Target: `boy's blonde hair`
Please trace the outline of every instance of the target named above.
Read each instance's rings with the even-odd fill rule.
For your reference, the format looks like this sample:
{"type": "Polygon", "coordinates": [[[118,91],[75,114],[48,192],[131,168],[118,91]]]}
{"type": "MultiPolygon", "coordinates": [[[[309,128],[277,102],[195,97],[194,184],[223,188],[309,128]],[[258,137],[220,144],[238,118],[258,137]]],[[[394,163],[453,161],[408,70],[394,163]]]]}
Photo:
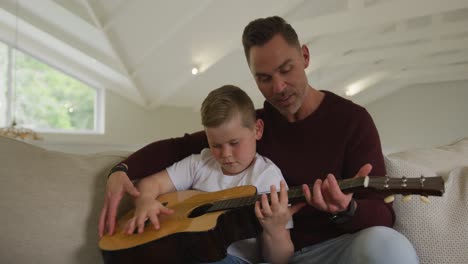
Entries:
{"type": "Polygon", "coordinates": [[[243,125],[248,128],[253,128],[256,120],[256,112],[252,101],[248,95],[243,90],[236,86],[232,85],[225,85],[210,92],[203,102],[201,108],[201,115],[202,125],[205,127],[217,127],[229,121],[235,114],[240,113],[243,125]]]}

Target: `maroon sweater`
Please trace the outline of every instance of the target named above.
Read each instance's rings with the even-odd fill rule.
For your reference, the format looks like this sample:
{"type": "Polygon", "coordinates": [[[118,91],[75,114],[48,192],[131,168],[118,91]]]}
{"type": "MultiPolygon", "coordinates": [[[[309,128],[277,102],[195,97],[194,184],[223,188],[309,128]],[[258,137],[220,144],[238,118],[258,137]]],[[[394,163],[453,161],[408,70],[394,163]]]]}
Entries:
{"type": "MultiPolygon", "coordinates": [[[[324,179],[328,173],[332,173],[339,179],[352,178],[365,163],[371,163],[373,167],[371,175],[384,176],[386,172],[378,133],[370,115],[364,108],[353,103],[330,92],[324,91],[325,95],[324,99],[316,111],[305,119],[291,124],[275,109],[266,101],[263,109],[257,110],[257,117],[263,119],[265,125],[263,137],[257,144],[258,153],[271,159],[281,170],[290,187],[297,186],[304,183],[313,184],[317,178],[324,179]]],[[[291,234],[296,250],[343,234],[360,230],[364,228],[378,225],[393,226],[395,216],[391,205],[384,204],[382,195],[369,192],[360,192],[354,194],[358,207],[352,220],[344,224],[334,224],[329,220],[328,215],[309,206],[303,209],[294,216],[294,227],[291,234]]],[[[138,179],[159,171],[191,154],[198,153],[208,145],[204,131],[191,134],[186,134],[182,137],[159,141],[146,146],[123,161],[129,166],[129,178],[138,179]]]]}

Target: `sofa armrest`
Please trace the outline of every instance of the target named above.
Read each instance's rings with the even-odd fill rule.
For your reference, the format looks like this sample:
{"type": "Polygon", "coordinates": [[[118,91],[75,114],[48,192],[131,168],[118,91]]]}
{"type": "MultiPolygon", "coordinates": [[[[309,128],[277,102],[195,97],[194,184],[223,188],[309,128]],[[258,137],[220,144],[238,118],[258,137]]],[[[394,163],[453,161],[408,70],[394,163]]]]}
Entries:
{"type": "MultiPolygon", "coordinates": [[[[441,197],[432,197],[429,204],[422,203],[416,196],[408,202],[404,202],[400,199],[395,199],[394,208],[397,217],[394,228],[406,236],[413,244],[420,258],[420,263],[468,263],[468,251],[465,250],[468,243],[468,167],[459,167],[451,170],[443,176],[445,183],[445,194],[441,197]]],[[[438,175],[430,168],[424,167],[416,164],[412,164],[407,161],[396,158],[385,158],[388,175],[399,177],[405,176],[409,178],[414,177],[438,175]]]]}

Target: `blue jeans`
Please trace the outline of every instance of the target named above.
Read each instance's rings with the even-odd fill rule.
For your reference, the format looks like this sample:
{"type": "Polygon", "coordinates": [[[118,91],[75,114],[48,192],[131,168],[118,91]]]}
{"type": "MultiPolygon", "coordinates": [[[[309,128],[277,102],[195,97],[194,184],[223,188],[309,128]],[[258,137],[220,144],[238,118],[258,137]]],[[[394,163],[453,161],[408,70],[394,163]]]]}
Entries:
{"type": "Polygon", "coordinates": [[[289,263],[295,264],[316,263],[324,264],[328,263],[338,264],[342,263],[351,264],[368,264],[372,263],[379,264],[408,264],[419,263],[418,257],[414,248],[407,238],[393,229],[381,226],[376,226],[362,230],[353,234],[346,234],[324,242],[301,249],[294,254],[289,263]]]}
{"type": "Polygon", "coordinates": [[[225,258],[219,261],[207,263],[200,263],[203,264],[249,264],[249,262],[247,262],[242,259],[235,256],[231,255],[228,254],[225,258]]]}

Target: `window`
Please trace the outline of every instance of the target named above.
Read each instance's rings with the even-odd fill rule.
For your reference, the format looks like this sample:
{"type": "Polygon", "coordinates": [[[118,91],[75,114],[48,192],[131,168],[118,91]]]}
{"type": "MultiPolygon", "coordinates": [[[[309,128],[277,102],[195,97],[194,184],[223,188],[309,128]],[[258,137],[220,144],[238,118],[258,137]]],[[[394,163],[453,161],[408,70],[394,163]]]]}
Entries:
{"type": "Polygon", "coordinates": [[[7,77],[6,79],[7,73],[7,48],[8,48],[4,43],[0,42],[0,127],[6,126],[7,106],[7,88],[6,90],[7,84],[7,77]]]}
{"type": "Polygon", "coordinates": [[[87,85],[76,79],[57,70],[25,53],[0,42],[0,66],[1,70],[0,85],[0,126],[11,125],[14,120],[17,125],[33,129],[39,132],[88,133],[98,133],[103,131],[101,114],[102,109],[97,104],[102,101],[103,92],[87,85]]]}

